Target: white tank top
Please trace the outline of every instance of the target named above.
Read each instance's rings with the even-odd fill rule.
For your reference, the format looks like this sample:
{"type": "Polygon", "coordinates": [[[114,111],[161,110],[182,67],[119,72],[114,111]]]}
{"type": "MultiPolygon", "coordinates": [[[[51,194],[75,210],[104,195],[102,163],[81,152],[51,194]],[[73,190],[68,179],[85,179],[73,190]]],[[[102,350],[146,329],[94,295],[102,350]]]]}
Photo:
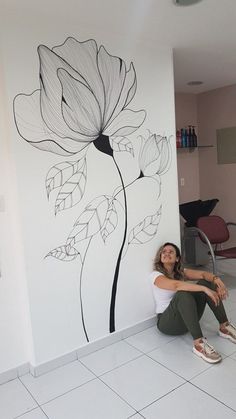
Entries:
{"type": "Polygon", "coordinates": [[[155,280],[158,276],[163,275],[163,273],[157,271],[153,271],[150,276],[155,303],[156,307],[156,312],[157,314],[162,313],[165,311],[176,292],[177,291],[168,290],[160,288],[154,284],[155,280]]]}

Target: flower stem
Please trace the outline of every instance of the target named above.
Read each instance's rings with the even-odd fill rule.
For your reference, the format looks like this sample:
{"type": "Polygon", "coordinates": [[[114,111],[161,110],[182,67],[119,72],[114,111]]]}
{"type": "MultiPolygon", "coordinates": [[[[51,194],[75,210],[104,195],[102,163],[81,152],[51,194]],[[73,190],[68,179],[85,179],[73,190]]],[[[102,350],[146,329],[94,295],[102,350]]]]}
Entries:
{"type": "Polygon", "coordinates": [[[127,233],[127,200],[124,182],[123,183],[122,175],[118,166],[113,156],[113,159],[119,174],[122,186],[123,194],[124,194],[125,214],[125,224],[123,240],[121,246],[119,253],[115,270],[114,279],[112,287],[112,289],[110,307],[110,323],[109,327],[110,333],[114,332],[115,330],[115,308],[116,298],[117,286],[119,274],[120,265],[123,251],[126,239],[127,233]]]}
{"type": "Polygon", "coordinates": [[[82,261],[82,266],[80,272],[80,281],[79,292],[80,300],[81,316],[83,328],[87,342],[89,342],[89,340],[85,324],[84,317],[84,313],[82,299],[82,282],[83,272],[84,264],[88,249],[90,245],[90,243],[92,239],[92,237],[91,237],[88,244],[85,252],[84,257],[82,261]]]}

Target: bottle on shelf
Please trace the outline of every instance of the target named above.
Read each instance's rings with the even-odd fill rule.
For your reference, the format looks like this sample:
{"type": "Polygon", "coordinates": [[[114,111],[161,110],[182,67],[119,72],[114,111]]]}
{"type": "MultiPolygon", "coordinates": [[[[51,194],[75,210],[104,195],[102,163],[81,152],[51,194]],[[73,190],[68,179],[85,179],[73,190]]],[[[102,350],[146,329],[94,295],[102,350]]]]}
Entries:
{"type": "Polygon", "coordinates": [[[181,132],[182,131],[178,130],[176,132],[176,144],[177,148],[180,148],[181,146],[181,132]]]}
{"type": "Polygon", "coordinates": [[[185,142],[185,147],[188,148],[189,146],[189,137],[187,128],[185,128],[184,131],[184,135],[185,139],[184,144],[185,142]]]}
{"type": "Polygon", "coordinates": [[[181,148],[184,148],[185,146],[185,135],[184,130],[185,129],[181,128],[181,148]]]}
{"type": "Polygon", "coordinates": [[[188,127],[188,133],[189,143],[189,147],[192,148],[194,147],[193,143],[193,139],[192,128],[190,124],[188,127]]]}
{"type": "Polygon", "coordinates": [[[193,147],[197,147],[198,143],[197,145],[197,136],[195,130],[195,126],[192,126],[192,131],[193,143],[193,147]]]}

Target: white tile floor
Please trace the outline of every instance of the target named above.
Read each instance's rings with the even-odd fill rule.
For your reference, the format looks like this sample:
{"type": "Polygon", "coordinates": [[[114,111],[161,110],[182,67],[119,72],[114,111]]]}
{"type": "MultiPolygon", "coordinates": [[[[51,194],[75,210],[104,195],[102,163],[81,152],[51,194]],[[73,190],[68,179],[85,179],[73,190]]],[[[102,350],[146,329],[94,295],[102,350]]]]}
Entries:
{"type": "MultiPolygon", "coordinates": [[[[136,419],[144,418],[149,419],[169,419],[173,417],[177,419],[203,419],[214,415],[214,419],[232,419],[236,417],[236,345],[217,336],[217,324],[211,312],[207,308],[202,321],[203,329],[210,342],[221,352],[223,359],[222,363],[213,366],[196,357],[192,352],[191,337],[187,335],[175,338],[163,335],[153,326],[120,342],[116,343],[39,377],[35,379],[29,374],[0,386],[0,419],[11,419],[15,418],[28,419],[136,419]]],[[[236,283],[231,286],[229,299],[226,303],[229,318],[236,323],[236,283]]]]}

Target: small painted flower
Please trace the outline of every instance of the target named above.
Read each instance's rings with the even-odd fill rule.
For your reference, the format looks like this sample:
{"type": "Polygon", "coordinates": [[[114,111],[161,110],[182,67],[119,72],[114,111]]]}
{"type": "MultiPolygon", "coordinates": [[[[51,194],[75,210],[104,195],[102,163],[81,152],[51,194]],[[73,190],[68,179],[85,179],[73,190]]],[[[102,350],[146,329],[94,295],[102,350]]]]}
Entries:
{"type": "Polygon", "coordinates": [[[139,157],[140,177],[147,176],[162,175],[168,170],[170,162],[170,158],[171,152],[169,139],[167,137],[163,137],[155,134],[150,133],[147,139],[141,137],[142,142],[139,157]]]}

